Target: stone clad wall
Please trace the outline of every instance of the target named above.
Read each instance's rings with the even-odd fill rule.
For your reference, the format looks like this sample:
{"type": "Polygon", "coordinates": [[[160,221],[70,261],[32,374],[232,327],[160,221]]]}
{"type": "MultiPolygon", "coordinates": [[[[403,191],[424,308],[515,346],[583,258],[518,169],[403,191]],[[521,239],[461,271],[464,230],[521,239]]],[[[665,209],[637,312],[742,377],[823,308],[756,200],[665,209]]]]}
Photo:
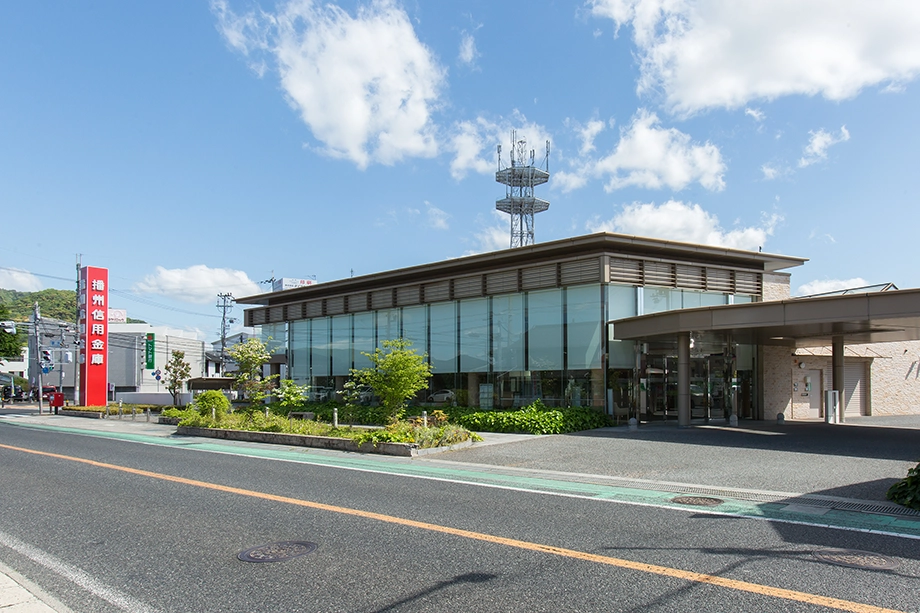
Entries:
{"type": "Polygon", "coordinates": [[[773,273],[763,273],[763,301],[782,300],[790,298],[790,284],[791,274],[775,272],[773,273]]]}

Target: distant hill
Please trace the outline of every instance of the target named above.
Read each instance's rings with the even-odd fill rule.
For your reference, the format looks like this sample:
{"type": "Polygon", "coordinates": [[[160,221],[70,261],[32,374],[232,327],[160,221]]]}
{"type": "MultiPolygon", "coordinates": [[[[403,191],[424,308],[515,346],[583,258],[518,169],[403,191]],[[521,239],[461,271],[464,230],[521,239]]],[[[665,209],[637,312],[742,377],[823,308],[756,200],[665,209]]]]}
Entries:
{"type": "MultiPolygon", "coordinates": [[[[11,319],[15,321],[28,321],[32,314],[34,302],[38,302],[41,316],[71,322],[75,321],[76,315],[76,298],[74,290],[67,290],[47,289],[36,292],[21,292],[14,290],[0,289],[0,303],[6,307],[11,319]]],[[[142,320],[128,318],[128,323],[147,323],[142,320]]]]}

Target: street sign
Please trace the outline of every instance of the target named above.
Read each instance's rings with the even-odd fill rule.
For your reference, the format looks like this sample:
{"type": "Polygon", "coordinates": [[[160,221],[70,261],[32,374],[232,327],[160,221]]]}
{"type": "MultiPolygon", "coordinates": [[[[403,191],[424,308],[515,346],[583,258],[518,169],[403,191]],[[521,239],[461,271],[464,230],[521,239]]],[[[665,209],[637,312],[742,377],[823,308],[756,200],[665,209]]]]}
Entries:
{"type": "Polygon", "coordinates": [[[155,368],[155,333],[146,333],[145,354],[145,368],[151,370],[155,368]]]}

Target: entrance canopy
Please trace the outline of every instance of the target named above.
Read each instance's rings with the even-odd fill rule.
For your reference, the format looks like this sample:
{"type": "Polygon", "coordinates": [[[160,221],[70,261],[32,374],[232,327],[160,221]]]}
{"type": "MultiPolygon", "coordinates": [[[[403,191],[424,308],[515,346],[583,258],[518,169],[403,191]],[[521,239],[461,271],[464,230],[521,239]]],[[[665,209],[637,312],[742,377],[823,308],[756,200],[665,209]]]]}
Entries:
{"type": "Polygon", "coordinates": [[[860,294],[796,299],[685,309],[627,318],[613,321],[611,337],[618,340],[653,341],[675,341],[680,334],[713,332],[724,336],[729,334],[735,343],[802,347],[831,345],[835,337],[843,337],[848,344],[920,340],[920,288],[860,294]]]}

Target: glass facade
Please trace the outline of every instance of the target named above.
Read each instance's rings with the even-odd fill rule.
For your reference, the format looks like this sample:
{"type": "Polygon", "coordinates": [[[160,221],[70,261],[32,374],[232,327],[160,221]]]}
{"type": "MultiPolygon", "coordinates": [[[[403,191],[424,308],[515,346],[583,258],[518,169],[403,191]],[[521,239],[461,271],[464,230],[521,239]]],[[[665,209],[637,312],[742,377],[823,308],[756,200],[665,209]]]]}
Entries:
{"type": "MultiPolygon", "coordinates": [[[[289,373],[296,382],[309,384],[330,398],[343,386],[352,369],[371,365],[366,355],[389,339],[406,338],[418,352],[427,354],[433,371],[428,390],[419,394],[415,401],[437,404],[447,402],[470,406],[511,408],[526,405],[539,397],[547,406],[593,406],[616,415],[674,416],[675,348],[612,340],[606,321],[682,308],[719,305],[747,301],[750,297],[682,289],[596,283],[440,302],[289,322],[286,333],[289,373]]],[[[740,349],[735,367],[731,347],[708,348],[712,357],[693,359],[694,411],[704,411],[707,416],[722,414],[734,372],[752,380],[754,353],[748,349],[740,349]]]]}

